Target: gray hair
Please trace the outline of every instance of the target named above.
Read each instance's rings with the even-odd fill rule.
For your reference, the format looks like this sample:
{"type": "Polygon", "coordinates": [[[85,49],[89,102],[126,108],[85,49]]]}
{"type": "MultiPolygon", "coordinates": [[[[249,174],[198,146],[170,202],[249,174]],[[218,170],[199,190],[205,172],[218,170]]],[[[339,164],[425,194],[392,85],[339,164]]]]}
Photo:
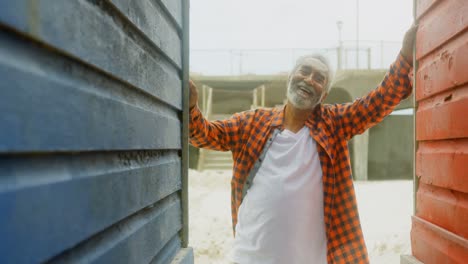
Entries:
{"type": "Polygon", "coordinates": [[[324,56],[320,54],[308,54],[310,55],[305,55],[298,58],[296,61],[295,65],[290,73],[290,78],[292,77],[297,70],[304,62],[306,60],[311,58],[319,60],[321,62],[327,67],[328,71],[327,81],[326,85],[326,89],[327,93],[330,91],[332,82],[334,77],[334,71],[330,64],[329,60],[324,56]]]}

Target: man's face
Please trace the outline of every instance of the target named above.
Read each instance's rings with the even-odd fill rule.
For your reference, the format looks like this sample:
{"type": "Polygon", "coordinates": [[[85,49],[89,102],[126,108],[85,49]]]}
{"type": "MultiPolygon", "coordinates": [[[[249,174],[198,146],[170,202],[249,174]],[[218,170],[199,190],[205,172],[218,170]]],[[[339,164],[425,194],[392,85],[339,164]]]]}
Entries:
{"type": "Polygon", "coordinates": [[[320,103],[326,93],[325,88],[327,84],[328,69],[325,64],[314,58],[307,58],[301,62],[291,76],[288,84],[287,95],[288,100],[296,107],[300,109],[312,109],[320,103]]]}

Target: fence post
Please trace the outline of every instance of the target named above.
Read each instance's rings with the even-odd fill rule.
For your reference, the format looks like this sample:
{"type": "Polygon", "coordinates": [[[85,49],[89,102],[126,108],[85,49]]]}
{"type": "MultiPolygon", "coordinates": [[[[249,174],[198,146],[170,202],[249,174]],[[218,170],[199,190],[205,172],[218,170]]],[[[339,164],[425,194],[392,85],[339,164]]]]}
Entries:
{"type": "Polygon", "coordinates": [[[251,109],[256,109],[258,106],[258,97],[257,93],[258,89],[256,88],[252,90],[253,94],[253,103],[251,109]]]}
{"type": "Polygon", "coordinates": [[[207,110],[206,106],[207,107],[206,103],[207,99],[206,96],[207,98],[207,90],[206,92],[207,88],[206,85],[202,85],[202,108],[205,115],[207,114],[206,110],[207,110]]]}
{"type": "Polygon", "coordinates": [[[213,88],[209,87],[208,90],[207,107],[205,117],[208,121],[212,113],[212,109],[213,93],[213,88]]]}
{"type": "Polygon", "coordinates": [[[261,88],[261,107],[265,107],[265,97],[266,89],[265,85],[262,85],[261,88]]]}

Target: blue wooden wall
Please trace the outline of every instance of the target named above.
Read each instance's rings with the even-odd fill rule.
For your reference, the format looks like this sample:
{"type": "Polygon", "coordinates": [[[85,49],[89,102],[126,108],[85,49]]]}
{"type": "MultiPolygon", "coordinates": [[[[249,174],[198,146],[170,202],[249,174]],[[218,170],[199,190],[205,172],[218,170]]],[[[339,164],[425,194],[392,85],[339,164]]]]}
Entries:
{"type": "Polygon", "coordinates": [[[178,263],[192,263],[193,257],[190,249],[182,249],[186,244],[186,220],[184,180],[187,146],[184,140],[186,130],[184,88],[188,73],[186,23],[188,0],[69,0],[65,1],[43,0],[0,0],[0,263],[178,263]]]}

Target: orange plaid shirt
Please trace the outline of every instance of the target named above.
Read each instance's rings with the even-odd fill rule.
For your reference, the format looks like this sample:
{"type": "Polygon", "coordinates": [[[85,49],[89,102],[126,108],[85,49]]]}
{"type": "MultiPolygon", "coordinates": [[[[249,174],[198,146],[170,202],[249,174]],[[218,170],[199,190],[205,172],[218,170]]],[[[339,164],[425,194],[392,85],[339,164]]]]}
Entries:
{"type": "MultiPolygon", "coordinates": [[[[394,110],[400,101],[410,95],[412,89],[408,75],[411,67],[400,54],[379,86],[364,97],[357,99],[351,103],[328,105],[320,105],[314,109],[305,125],[309,128],[311,137],[316,141],[323,174],[324,206],[324,216],[327,240],[327,257],[328,263],[368,263],[367,250],[361,229],[351,171],[348,142],[354,135],[363,133],[367,129],[381,121],[394,110]]],[[[231,184],[231,204],[233,229],[236,225],[238,210],[245,194],[244,188],[250,184],[249,174],[255,162],[261,162],[260,155],[266,143],[271,137],[275,129],[283,130],[284,107],[271,109],[257,109],[234,114],[230,119],[210,122],[203,117],[197,106],[190,110],[190,143],[196,147],[222,151],[232,151],[234,163],[231,184]]]]}

